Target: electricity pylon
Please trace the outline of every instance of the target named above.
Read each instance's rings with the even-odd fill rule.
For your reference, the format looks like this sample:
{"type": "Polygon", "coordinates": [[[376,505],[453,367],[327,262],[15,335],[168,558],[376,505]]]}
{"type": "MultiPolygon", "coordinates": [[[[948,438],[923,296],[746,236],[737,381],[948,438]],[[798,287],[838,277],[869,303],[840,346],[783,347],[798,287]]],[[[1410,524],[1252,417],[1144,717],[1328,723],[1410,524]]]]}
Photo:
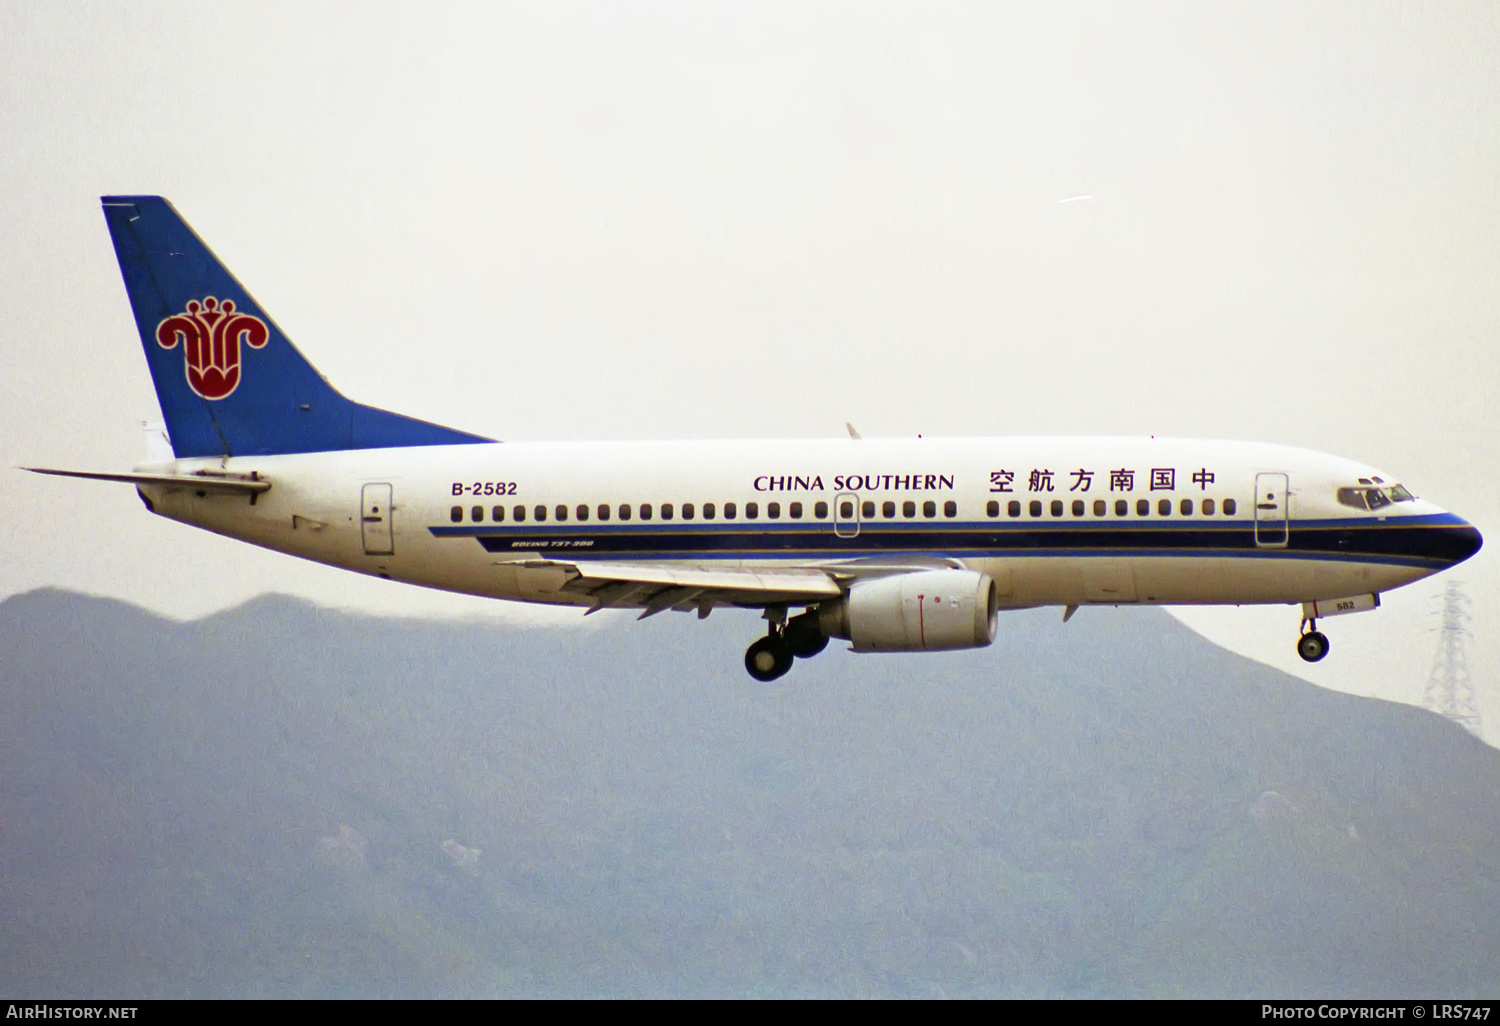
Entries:
{"type": "Polygon", "coordinates": [[[1465,643],[1469,633],[1465,625],[1471,617],[1468,611],[1470,600],[1462,591],[1459,582],[1449,582],[1444,597],[1438,645],[1425,691],[1423,703],[1426,708],[1439,713],[1483,739],[1482,725],[1466,658],[1465,643]]]}

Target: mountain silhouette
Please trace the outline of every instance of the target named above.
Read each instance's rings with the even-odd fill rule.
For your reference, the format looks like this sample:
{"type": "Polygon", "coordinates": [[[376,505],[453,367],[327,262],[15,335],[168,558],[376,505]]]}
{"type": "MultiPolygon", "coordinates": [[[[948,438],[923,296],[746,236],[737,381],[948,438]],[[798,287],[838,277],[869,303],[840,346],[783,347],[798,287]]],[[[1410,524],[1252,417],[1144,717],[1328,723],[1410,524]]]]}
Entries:
{"type": "Polygon", "coordinates": [[[1416,708],[1330,692],[1221,650],[1155,609],[1086,609],[1064,626],[1055,609],[1006,614],[993,648],[956,654],[857,656],[831,649],[771,686],[750,681],[739,662],[760,624],[749,613],[607,621],[600,630],[563,630],[367,617],[273,595],[185,624],[116,602],[47,589],[0,602],[0,990],[19,997],[659,996],[1487,996],[1500,986],[1500,755],[1446,720],[1416,708]]]}

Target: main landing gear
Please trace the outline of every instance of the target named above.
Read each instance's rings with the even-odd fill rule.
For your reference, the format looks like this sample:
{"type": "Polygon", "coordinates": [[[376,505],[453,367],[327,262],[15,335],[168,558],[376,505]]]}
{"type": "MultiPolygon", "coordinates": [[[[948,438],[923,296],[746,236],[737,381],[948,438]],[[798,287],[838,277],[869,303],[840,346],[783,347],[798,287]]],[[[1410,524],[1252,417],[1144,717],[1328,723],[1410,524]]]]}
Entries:
{"type": "Polygon", "coordinates": [[[791,668],[795,658],[809,658],[818,654],[828,645],[828,639],[819,628],[816,613],[811,610],[787,621],[785,608],[767,609],[766,618],[769,622],[768,634],[751,645],[745,654],[745,667],[756,681],[769,682],[784,676],[791,668]]]}
{"type": "Polygon", "coordinates": [[[1329,652],[1330,644],[1326,636],[1316,630],[1316,621],[1312,619],[1304,619],[1302,624],[1304,631],[1297,643],[1297,653],[1305,661],[1312,663],[1322,660],[1329,652]]]}

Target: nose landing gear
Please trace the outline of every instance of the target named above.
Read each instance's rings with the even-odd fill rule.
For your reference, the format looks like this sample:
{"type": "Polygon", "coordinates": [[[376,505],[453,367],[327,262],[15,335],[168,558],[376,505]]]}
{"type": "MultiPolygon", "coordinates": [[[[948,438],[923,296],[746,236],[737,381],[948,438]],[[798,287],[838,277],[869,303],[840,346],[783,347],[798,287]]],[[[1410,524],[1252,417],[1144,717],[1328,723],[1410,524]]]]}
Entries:
{"type": "Polygon", "coordinates": [[[1297,642],[1297,653],[1305,661],[1312,663],[1322,660],[1328,653],[1330,644],[1326,636],[1316,630],[1316,621],[1312,619],[1304,619],[1302,626],[1306,629],[1297,642]]]}

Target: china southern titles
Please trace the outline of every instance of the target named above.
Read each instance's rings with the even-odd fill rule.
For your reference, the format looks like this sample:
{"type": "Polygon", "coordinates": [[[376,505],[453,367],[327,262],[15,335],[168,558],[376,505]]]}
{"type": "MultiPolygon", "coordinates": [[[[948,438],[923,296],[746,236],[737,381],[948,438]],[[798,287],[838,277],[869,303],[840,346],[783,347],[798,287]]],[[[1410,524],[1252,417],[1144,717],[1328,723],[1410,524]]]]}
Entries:
{"type": "MultiPolygon", "coordinates": [[[[856,474],[831,476],[832,489],[836,491],[931,491],[955,488],[953,474],[908,473],[904,474],[856,474]]],[[[752,489],[758,492],[785,491],[827,491],[822,475],[807,476],[797,475],[761,475],[754,478],[752,489]]]]}

